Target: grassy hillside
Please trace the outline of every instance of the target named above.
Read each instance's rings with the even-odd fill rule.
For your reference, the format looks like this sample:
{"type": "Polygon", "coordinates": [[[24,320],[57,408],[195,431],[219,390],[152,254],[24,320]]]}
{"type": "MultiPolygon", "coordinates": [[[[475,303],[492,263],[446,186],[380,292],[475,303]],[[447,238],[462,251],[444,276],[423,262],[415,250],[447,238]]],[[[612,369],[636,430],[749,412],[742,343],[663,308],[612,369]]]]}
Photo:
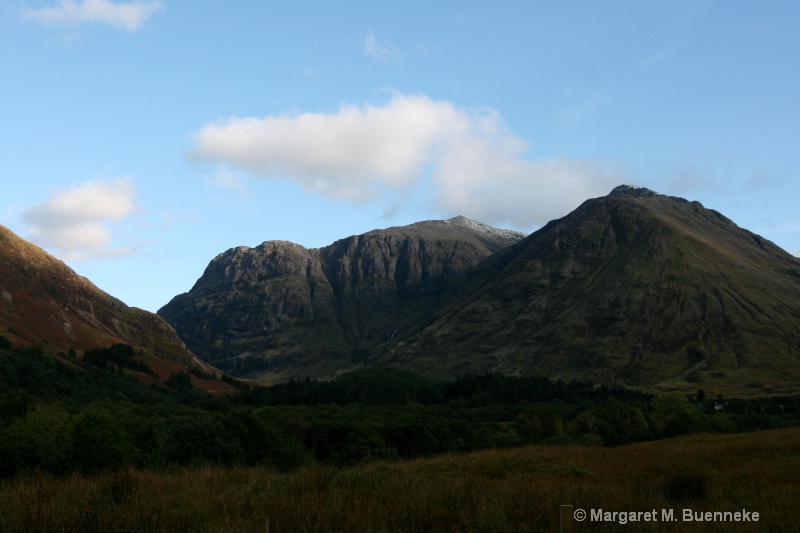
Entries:
{"type": "Polygon", "coordinates": [[[800,520],[800,455],[800,428],[735,435],[698,435],[611,448],[533,446],[512,450],[496,450],[391,463],[382,462],[340,469],[318,465],[283,474],[260,468],[231,468],[201,467],[162,472],[126,470],[89,477],[74,475],[64,478],[38,474],[0,486],[0,529],[50,528],[60,530],[265,530],[264,515],[270,519],[270,531],[559,531],[559,505],[568,504],[585,510],[598,509],[621,512],[657,510],[658,522],[625,524],[584,521],[574,531],[652,531],[656,532],[745,531],[796,531],[800,520]],[[695,511],[748,511],[760,513],[758,523],[688,523],[682,520],[683,508],[695,511]],[[675,522],[662,522],[662,509],[674,511],[675,522]]]}
{"type": "Polygon", "coordinates": [[[713,387],[735,395],[784,394],[797,391],[800,380],[800,262],[770,242],[739,227],[725,217],[696,203],[641,190],[629,194],[624,191],[584,202],[577,210],[491,257],[473,271],[469,282],[436,311],[436,318],[422,331],[399,341],[368,362],[405,368],[431,376],[446,376],[468,372],[496,372],[539,375],[661,390],[668,388],[692,389],[713,387]]]}
{"type": "Polygon", "coordinates": [[[128,344],[134,347],[142,363],[149,366],[154,377],[164,374],[164,380],[172,373],[192,370],[221,378],[221,373],[196,357],[187,349],[169,324],[155,314],[129,306],[100,289],[59,260],[0,225],[0,335],[11,345],[18,348],[34,348],[53,353],[81,352],[92,349],[104,348],[117,343],[128,344]]]}

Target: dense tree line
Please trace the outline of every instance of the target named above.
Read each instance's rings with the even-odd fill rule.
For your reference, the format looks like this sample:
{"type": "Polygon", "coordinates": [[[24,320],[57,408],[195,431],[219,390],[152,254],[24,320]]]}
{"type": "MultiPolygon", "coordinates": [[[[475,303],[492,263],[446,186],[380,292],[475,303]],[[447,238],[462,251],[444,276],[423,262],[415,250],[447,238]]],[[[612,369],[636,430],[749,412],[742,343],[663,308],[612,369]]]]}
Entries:
{"type": "Polygon", "coordinates": [[[740,400],[671,393],[654,396],[629,390],[531,377],[514,377],[491,374],[470,375],[447,381],[435,381],[404,370],[374,369],[349,373],[329,382],[298,380],[275,386],[242,391],[230,397],[214,398],[192,389],[188,373],[175,374],[166,382],[167,387],[146,386],[110,370],[109,363],[119,366],[132,357],[132,348],[121,345],[83,355],[82,361],[65,353],[54,357],[37,348],[21,350],[0,347],[0,478],[40,469],[54,473],[89,472],[132,465],[149,469],[192,464],[263,464],[284,470],[308,463],[350,464],[377,459],[398,459],[536,443],[549,444],[615,445],[700,431],[731,432],[797,424],[800,419],[800,400],[794,397],[740,400]]]}
{"type": "Polygon", "coordinates": [[[286,383],[244,392],[235,398],[236,403],[255,405],[312,405],[332,403],[342,405],[361,403],[376,405],[415,403],[427,405],[462,403],[472,407],[496,403],[545,402],[556,400],[568,403],[605,400],[613,397],[627,402],[638,401],[648,402],[652,395],[623,388],[597,387],[589,383],[553,381],[546,378],[531,376],[507,376],[495,373],[476,374],[461,376],[449,381],[436,381],[405,370],[375,368],[345,374],[333,381],[292,380],[286,383]]]}
{"type": "Polygon", "coordinates": [[[89,349],[84,352],[83,359],[85,363],[92,364],[101,368],[107,367],[110,362],[120,368],[125,368],[155,376],[155,373],[145,364],[133,359],[135,354],[132,346],[119,343],[106,348],[89,349]]]}

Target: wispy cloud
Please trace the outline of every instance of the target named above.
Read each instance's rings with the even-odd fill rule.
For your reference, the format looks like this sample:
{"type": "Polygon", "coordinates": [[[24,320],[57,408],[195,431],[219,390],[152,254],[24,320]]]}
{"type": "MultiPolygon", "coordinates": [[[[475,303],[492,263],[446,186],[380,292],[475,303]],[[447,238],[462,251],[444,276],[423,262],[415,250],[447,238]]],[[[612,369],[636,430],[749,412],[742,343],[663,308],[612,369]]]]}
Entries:
{"type": "Polygon", "coordinates": [[[585,121],[593,117],[606,102],[606,98],[595,95],[572,107],[563,112],[560,117],[560,121],[562,125],[571,125],[585,121]]]}
{"type": "Polygon", "coordinates": [[[527,159],[528,143],[508,130],[499,114],[491,109],[464,109],[446,101],[435,101],[423,95],[395,95],[386,105],[342,105],[335,113],[304,113],[299,115],[233,118],[206,125],[194,134],[195,145],[189,155],[192,160],[241,169],[256,177],[294,180],[308,192],[332,199],[356,202],[381,201],[389,205],[421,188],[434,191],[428,201],[431,209],[443,214],[462,214],[490,223],[507,223],[522,228],[530,228],[564,215],[588,197],[607,193],[619,179],[592,162],[566,159],[527,159]]]}
{"type": "Polygon", "coordinates": [[[132,32],[137,30],[156,12],[163,8],[162,2],[158,0],[139,0],[128,2],[115,3],[109,0],[58,0],[58,6],[37,8],[23,8],[23,16],[47,26],[59,26],[74,27],[86,24],[95,23],[105,24],[117,28],[132,32]]]}
{"type": "Polygon", "coordinates": [[[224,165],[220,164],[208,178],[209,183],[216,187],[233,191],[242,198],[247,198],[251,196],[251,192],[248,190],[243,181],[240,173],[229,168],[224,165]]]}
{"type": "Polygon", "coordinates": [[[669,61],[681,52],[681,46],[674,42],[673,44],[666,46],[644,58],[639,65],[641,69],[648,69],[669,61]]]}
{"type": "Polygon", "coordinates": [[[677,163],[673,162],[666,165],[662,170],[663,174],[664,190],[668,191],[672,194],[682,194],[687,195],[701,191],[715,191],[720,192],[724,185],[714,180],[709,177],[710,173],[707,168],[699,168],[692,164],[687,162],[677,163]]]}
{"type": "Polygon", "coordinates": [[[364,50],[365,54],[375,59],[386,61],[399,58],[400,54],[399,49],[387,41],[378,39],[372,31],[369,31],[364,42],[364,50]]]}
{"type": "Polygon", "coordinates": [[[136,251],[133,247],[112,247],[112,235],[106,224],[110,222],[120,222],[132,214],[137,210],[136,198],[137,193],[134,181],[130,176],[112,179],[91,181],[65,191],[55,191],[47,202],[26,209],[21,212],[21,218],[28,231],[26,237],[44,247],[53,250],[61,259],[77,261],[103,257],[118,257],[128,255],[136,251]]]}
{"type": "Polygon", "coordinates": [[[800,233],[800,220],[795,220],[785,221],[780,224],[771,226],[763,230],[763,233],[772,234],[785,234],[800,233]]]}
{"type": "Polygon", "coordinates": [[[800,219],[784,220],[779,223],[769,222],[757,232],[763,235],[775,239],[780,239],[785,250],[796,257],[800,258],[800,247],[798,247],[798,240],[797,236],[800,235],[800,219]]]}
{"type": "Polygon", "coordinates": [[[783,186],[787,179],[786,174],[775,175],[763,170],[758,170],[747,183],[747,187],[751,189],[758,190],[768,188],[773,189],[777,189],[783,186]]]}

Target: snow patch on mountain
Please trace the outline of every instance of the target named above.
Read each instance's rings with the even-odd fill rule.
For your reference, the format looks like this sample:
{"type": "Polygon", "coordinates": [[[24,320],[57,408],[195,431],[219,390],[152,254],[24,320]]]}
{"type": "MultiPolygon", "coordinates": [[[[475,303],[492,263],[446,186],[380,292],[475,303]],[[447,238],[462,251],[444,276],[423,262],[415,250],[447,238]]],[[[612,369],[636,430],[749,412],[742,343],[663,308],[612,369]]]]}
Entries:
{"type": "Polygon", "coordinates": [[[478,234],[493,238],[512,242],[516,242],[527,235],[521,232],[493,227],[459,215],[453,218],[441,221],[444,225],[455,225],[466,228],[478,234]]]}

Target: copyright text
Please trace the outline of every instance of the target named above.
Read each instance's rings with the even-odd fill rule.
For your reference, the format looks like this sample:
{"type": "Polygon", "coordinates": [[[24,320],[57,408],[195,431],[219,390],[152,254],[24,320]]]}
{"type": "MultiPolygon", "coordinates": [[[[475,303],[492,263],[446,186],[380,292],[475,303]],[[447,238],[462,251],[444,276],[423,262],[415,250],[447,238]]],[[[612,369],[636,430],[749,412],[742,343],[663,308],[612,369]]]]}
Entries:
{"type": "Polygon", "coordinates": [[[573,514],[575,521],[582,522],[588,518],[592,522],[609,522],[624,525],[629,523],[648,522],[673,522],[677,521],[690,522],[759,522],[759,512],[749,511],[745,509],[733,511],[698,511],[691,509],[682,509],[678,510],[672,509],[653,509],[645,511],[613,511],[601,509],[590,509],[588,513],[582,509],[576,509],[573,514]]]}

